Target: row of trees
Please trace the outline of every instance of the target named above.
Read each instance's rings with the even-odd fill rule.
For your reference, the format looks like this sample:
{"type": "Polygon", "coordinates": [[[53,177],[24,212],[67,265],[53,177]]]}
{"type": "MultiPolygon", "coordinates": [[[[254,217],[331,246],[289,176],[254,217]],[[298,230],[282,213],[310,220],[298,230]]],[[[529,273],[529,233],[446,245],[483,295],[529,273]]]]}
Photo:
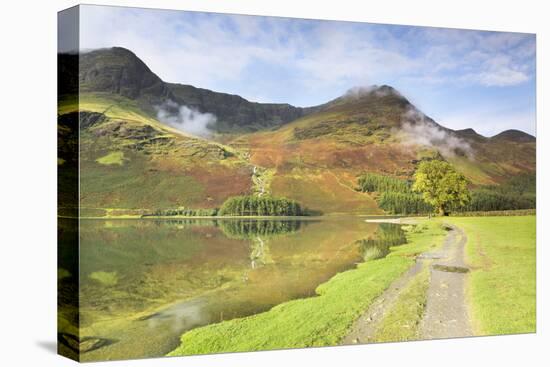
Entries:
{"type": "Polygon", "coordinates": [[[413,192],[409,181],[393,177],[372,173],[365,173],[358,178],[358,188],[360,192],[377,193],[376,199],[379,207],[391,214],[413,214],[430,213],[434,210],[430,204],[426,203],[420,194],[413,192]]]}
{"type": "Polygon", "coordinates": [[[536,207],[536,197],[533,195],[523,195],[511,192],[510,193],[494,192],[483,189],[472,191],[471,201],[467,204],[461,207],[453,208],[453,211],[458,211],[462,212],[467,211],[495,211],[510,210],[533,209],[536,207]]]}
{"type": "Polygon", "coordinates": [[[175,209],[159,209],[150,214],[145,214],[144,217],[151,216],[186,216],[190,217],[205,216],[214,216],[218,215],[218,208],[206,209],[200,209],[180,208],[175,209]]]}
{"type": "Polygon", "coordinates": [[[358,182],[359,190],[363,192],[373,193],[374,192],[393,192],[406,193],[410,192],[410,183],[407,181],[392,177],[373,173],[365,173],[358,178],[358,182]]]}
{"type": "Polygon", "coordinates": [[[468,189],[468,182],[464,175],[456,171],[450,163],[440,160],[425,160],[419,164],[413,178],[413,183],[393,177],[370,173],[361,175],[358,180],[359,190],[363,192],[377,193],[377,202],[382,209],[393,214],[417,214],[430,213],[435,210],[441,215],[448,214],[452,208],[462,208],[470,202],[470,193],[468,189]]]}
{"type": "Polygon", "coordinates": [[[426,213],[434,211],[441,215],[446,215],[453,211],[457,212],[482,211],[495,211],[533,209],[536,207],[536,178],[534,174],[530,174],[513,177],[506,183],[496,186],[486,186],[470,191],[468,187],[469,183],[465,176],[456,170],[450,163],[440,160],[427,160],[421,162],[414,173],[412,186],[408,181],[374,174],[364,174],[359,179],[359,185],[362,192],[378,192],[377,200],[380,207],[388,212],[396,214],[407,214],[426,213]]]}
{"type": "Polygon", "coordinates": [[[481,187],[472,191],[471,201],[464,206],[459,208],[454,208],[455,211],[492,211],[513,210],[536,209],[536,176],[533,174],[527,174],[513,177],[507,182],[498,186],[489,186],[481,187]]]}
{"type": "Polygon", "coordinates": [[[285,198],[280,198],[268,196],[255,196],[248,195],[242,196],[231,197],[224,202],[217,215],[224,216],[300,216],[305,214],[299,203],[293,200],[285,198]]]}
{"type": "Polygon", "coordinates": [[[395,192],[383,192],[377,199],[378,205],[384,210],[392,214],[425,214],[433,212],[433,206],[425,202],[421,195],[411,192],[407,193],[395,192]]]}
{"type": "Polygon", "coordinates": [[[306,211],[302,209],[299,203],[291,199],[266,196],[259,197],[257,196],[247,195],[243,196],[230,197],[222,204],[221,208],[201,209],[194,209],[182,207],[175,209],[159,209],[149,214],[142,215],[145,217],[157,216],[166,217],[195,217],[234,216],[300,216],[307,215],[306,211]]]}

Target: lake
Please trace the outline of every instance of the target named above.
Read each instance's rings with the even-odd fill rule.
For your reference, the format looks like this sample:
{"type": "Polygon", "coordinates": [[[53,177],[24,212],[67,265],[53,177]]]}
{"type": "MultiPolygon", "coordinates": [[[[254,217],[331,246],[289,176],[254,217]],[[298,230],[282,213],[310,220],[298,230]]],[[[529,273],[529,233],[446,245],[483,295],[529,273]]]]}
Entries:
{"type": "Polygon", "coordinates": [[[123,359],[162,356],[177,347],[182,333],[196,327],[265,311],[276,305],[292,299],[315,296],[316,287],[338,273],[353,268],[357,263],[383,257],[388,253],[389,246],[403,243],[404,237],[399,225],[366,223],[364,217],[331,217],[333,218],[269,219],[86,220],[80,220],[80,250],[78,246],[77,220],[59,219],[59,261],[58,270],[61,344],[68,349],[81,348],[83,361],[123,359]],[[77,339],[80,324],[80,344],[77,339]]]}

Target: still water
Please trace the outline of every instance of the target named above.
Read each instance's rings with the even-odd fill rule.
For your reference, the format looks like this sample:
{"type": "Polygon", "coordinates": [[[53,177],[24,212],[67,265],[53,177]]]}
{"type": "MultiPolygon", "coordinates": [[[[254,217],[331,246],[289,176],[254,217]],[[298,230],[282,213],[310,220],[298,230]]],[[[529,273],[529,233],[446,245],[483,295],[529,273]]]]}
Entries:
{"type": "Polygon", "coordinates": [[[239,219],[131,220],[80,220],[80,249],[78,243],[77,221],[61,220],[59,232],[60,241],[58,274],[60,294],[59,338],[64,347],[82,350],[81,359],[85,361],[162,356],[178,346],[181,334],[193,328],[265,311],[278,304],[293,299],[314,296],[316,287],[338,273],[354,267],[357,263],[386,256],[390,247],[404,242],[403,233],[398,225],[369,223],[358,217],[292,220],[239,219]]]}

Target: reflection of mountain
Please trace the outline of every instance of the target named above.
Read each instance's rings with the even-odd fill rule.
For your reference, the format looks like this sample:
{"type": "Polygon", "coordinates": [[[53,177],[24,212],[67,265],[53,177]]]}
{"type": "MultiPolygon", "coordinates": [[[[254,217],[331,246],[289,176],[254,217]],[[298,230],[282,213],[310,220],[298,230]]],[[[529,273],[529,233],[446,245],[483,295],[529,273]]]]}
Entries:
{"type": "Polygon", "coordinates": [[[307,220],[301,225],[292,221],[274,221],[280,223],[270,226],[266,224],[233,226],[234,238],[229,238],[223,230],[221,222],[235,222],[240,220],[179,219],[175,220],[80,220],[80,231],[71,231],[71,224],[79,221],[61,219],[60,223],[69,229],[60,231],[60,254],[62,258],[60,264],[66,271],[59,270],[60,277],[65,285],[76,282],[80,290],[65,288],[73,296],[68,301],[73,303],[75,294],[79,296],[74,308],[66,308],[61,316],[64,324],[60,331],[85,338],[94,337],[117,342],[82,354],[81,358],[87,361],[128,357],[161,356],[173,349],[173,344],[185,330],[198,324],[222,321],[265,311],[282,302],[313,295],[316,287],[338,273],[354,267],[361,258],[355,241],[375,231],[377,224],[366,224],[361,220],[307,220]],[[73,271],[80,260],[80,271],[73,271]],[[68,273],[80,275],[67,278],[68,273]],[[79,250],[79,256],[74,256],[74,250],[79,250]],[[78,233],[80,242],[73,239],[78,233]]]}
{"type": "Polygon", "coordinates": [[[157,225],[162,226],[174,226],[179,229],[183,229],[195,227],[214,227],[219,228],[224,235],[229,239],[242,240],[247,240],[250,245],[250,267],[254,269],[273,262],[270,252],[269,243],[269,239],[275,236],[285,235],[299,231],[302,226],[305,222],[296,220],[232,219],[190,219],[159,220],[153,222],[157,225]]]}
{"type": "Polygon", "coordinates": [[[296,220],[232,219],[196,219],[190,218],[188,219],[159,220],[153,222],[159,226],[172,226],[181,229],[196,227],[214,227],[219,228],[224,235],[229,239],[242,240],[247,240],[250,245],[250,265],[252,269],[268,264],[273,263],[270,252],[269,243],[269,239],[275,236],[285,235],[299,231],[302,226],[305,222],[296,220]]]}
{"type": "MultiPolygon", "coordinates": [[[[365,171],[409,179],[420,159],[432,157],[447,159],[475,185],[500,185],[515,176],[535,173],[535,137],[518,131],[506,131],[492,138],[481,136],[472,129],[454,131],[444,127],[422,113],[394,88],[385,86],[354,89],[340,97],[313,108],[301,108],[283,104],[265,104],[249,102],[241,97],[162,81],[132,52],[121,47],[84,53],[76,64],[74,55],[59,55],[62,85],[59,108],[60,142],[59,167],[74,168],[73,145],[79,117],[80,123],[81,215],[101,216],[108,214],[106,207],[141,213],[150,209],[219,207],[228,197],[254,193],[254,167],[265,173],[261,187],[273,195],[293,199],[313,211],[327,213],[382,213],[374,197],[355,191],[357,176],[365,171]],[[207,139],[196,137],[159,121],[156,108],[169,100],[198,112],[216,115],[207,139]],[[79,84],[67,82],[71,75],[79,75],[79,84]]],[[[70,182],[75,169],[61,169],[59,183],[70,182]]]]}

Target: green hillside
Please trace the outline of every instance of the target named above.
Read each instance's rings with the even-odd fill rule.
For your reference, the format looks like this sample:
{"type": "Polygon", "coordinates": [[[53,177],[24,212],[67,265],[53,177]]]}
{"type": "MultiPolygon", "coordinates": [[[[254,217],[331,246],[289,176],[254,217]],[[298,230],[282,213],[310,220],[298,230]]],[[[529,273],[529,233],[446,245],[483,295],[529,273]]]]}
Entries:
{"type": "MultiPolygon", "coordinates": [[[[472,189],[491,190],[517,176],[534,175],[536,138],[522,132],[509,130],[490,138],[479,135],[472,129],[453,131],[442,126],[418,110],[403,96],[391,86],[356,88],[336,99],[312,108],[300,108],[284,104],[264,104],[250,102],[240,97],[185,85],[164,82],[130,51],[120,47],[82,53],[77,64],[74,55],[60,55],[60,66],[64,71],[60,84],[65,82],[68,75],[79,74],[79,86],[68,83],[62,87],[59,102],[59,167],[72,169],[60,169],[60,182],[70,182],[74,177],[77,125],[80,120],[80,197],[83,216],[138,215],[156,210],[183,207],[197,209],[219,208],[228,197],[251,194],[268,195],[294,200],[311,213],[324,214],[343,213],[382,214],[379,194],[358,190],[358,178],[367,172],[404,180],[410,179],[421,159],[437,158],[449,161],[470,180],[472,189]],[[216,117],[203,138],[169,127],[157,114],[159,106],[168,102],[216,117]]],[[[66,207],[61,213],[71,212],[66,207]]]]}
{"type": "MultiPolygon", "coordinates": [[[[69,98],[60,101],[58,122],[64,131],[76,131],[80,120],[80,202],[83,216],[102,216],[115,213],[119,215],[141,214],[152,209],[183,206],[207,208],[220,206],[227,197],[249,193],[251,186],[252,167],[232,149],[217,143],[190,136],[162,124],[141,111],[134,101],[121,96],[83,93],[78,104],[69,98]]],[[[61,166],[71,159],[69,151],[60,157],[61,166]]],[[[61,144],[66,144],[66,140],[61,138],[61,144]]]]}
{"type": "Polygon", "coordinates": [[[410,144],[407,140],[415,137],[403,137],[403,120],[414,108],[409,101],[391,87],[383,86],[356,94],[344,96],[327,104],[321,110],[294,121],[274,131],[266,131],[239,137],[230,143],[234,146],[249,150],[252,163],[273,169],[272,186],[274,195],[284,195],[299,201],[309,203],[312,208],[327,212],[360,212],[377,213],[377,204],[373,202],[374,195],[353,193],[359,175],[368,172],[404,179],[410,179],[419,161],[428,158],[436,158],[448,160],[471,181],[472,188],[503,183],[515,176],[525,174],[535,174],[535,140],[517,139],[486,138],[472,131],[455,131],[444,128],[428,117],[422,116],[423,130],[431,129],[455,142],[457,148],[453,151],[448,150],[446,141],[436,142],[431,146],[410,144]],[[461,151],[461,146],[469,151],[461,151]]]}

